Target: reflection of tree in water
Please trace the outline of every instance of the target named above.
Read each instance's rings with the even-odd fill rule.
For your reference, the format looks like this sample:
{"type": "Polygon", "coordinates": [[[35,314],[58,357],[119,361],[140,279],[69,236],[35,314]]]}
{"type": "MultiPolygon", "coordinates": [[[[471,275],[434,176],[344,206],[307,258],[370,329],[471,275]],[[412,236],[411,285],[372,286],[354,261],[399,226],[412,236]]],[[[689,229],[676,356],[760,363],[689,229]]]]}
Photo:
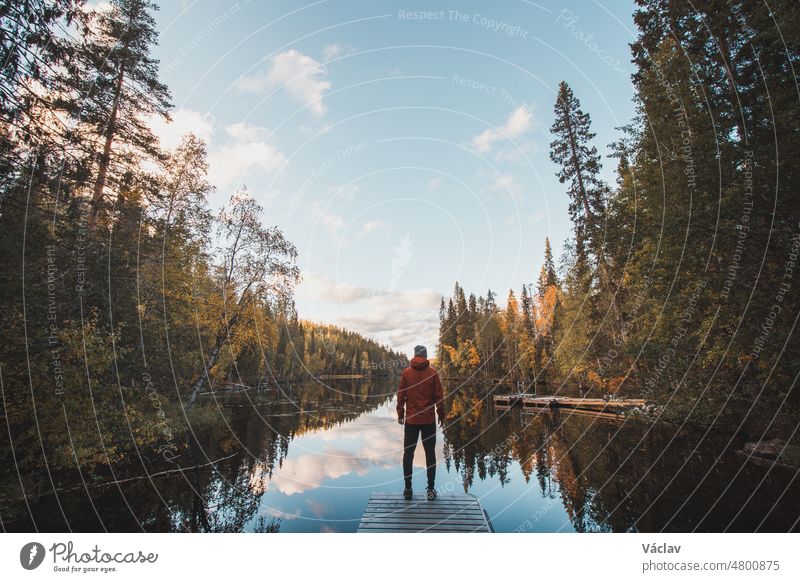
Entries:
{"type": "Polygon", "coordinates": [[[492,414],[487,413],[488,405],[477,389],[461,387],[457,392],[448,396],[446,404],[447,414],[445,428],[446,465],[449,471],[451,463],[461,475],[465,492],[471,488],[476,474],[480,480],[497,479],[504,486],[508,481],[508,470],[511,463],[511,443],[507,427],[503,422],[496,422],[492,414]]]}
{"type": "MultiPolygon", "coordinates": [[[[297,386],[280,395],[272,392],[221,395],[200,401],[192,412],[192,430],[185,439],[186,446],[175,464],[148,462],[148,473],[153,474],[164,469],[172,472],[151,480],[142,476],[142,464],[132,463],[115,467],[116,479],[134,479],[119,485],[81,485],[80,475],[62,468],[54,476],[59,486],[58,497],[48,492],[29,500],[36,525],[39,529],[85,531],[167,531],[278,531],[280,521],[256,514],[267,483],[286,458],[291,440],[306,433],[342,425],[384,404],[391,396],[383,382],[338,381],[330,387],[318,384],[297,386]]],[[[3,500],[2,516],[13,515],[5,507],[16,507],[19,519],[3,522],[9,530],[33,530],[33,524],[21,498],[3,500]]],[[[97,478],[106,483],[113,480],[97,466],[97,478]]]]}
{"type": "Polygon", "coordinates": [[[289,444],[295,438],[316,430],[327,429],[347,423],[385,403],[391,396],[382,385],[364,381],[336,382],[335,388],[320,384],[313,384],[287,389],[280,400],[275,400],[274,395],[234,395],[217,400],[217,404],[225,413],[227,424],[218,423],[212,431],[206,431],[197,448],[208,458],[220,458],[232,451],[238,453],[216,466],[216,471],[199,471],[198,484],[191,489],[201,492],[193,497],[192,512],[198,515],[187,525],[190,530],[198,526],[207,531],[232,532],[245,530],[252,521],[254,531],[278,531],[279,520],[267,520],[265,516],[256,516],[260,500],[276,468],[280,468],[289,450],[289,444]]]}
{"type": "Polygon", "coordinates": [[[534,478],[543,497],[559,498],[575,531],[719,531],[754,531],[765,518],[761,531],[788,531],[800,514],[799,487],[793,471],[775,468],[760,485],[766,469],[745,462],[733,452],[743,444],[739,437],[729,446],[730,435],[715,432],[705,437],[667,424],[649,425],[571,414],[567,412],[530,414],[514,410],[494,411],[487,405],[481,410],[477,405],[481,398],[463,389],[459,395],[448,400],[449,422],[445,430],[446,462],[460,473],[466,491],[473,486],[475,475],[480,479],[496,478],[505,486],[513,462],[517,463],[526,482],[534,478]]]}

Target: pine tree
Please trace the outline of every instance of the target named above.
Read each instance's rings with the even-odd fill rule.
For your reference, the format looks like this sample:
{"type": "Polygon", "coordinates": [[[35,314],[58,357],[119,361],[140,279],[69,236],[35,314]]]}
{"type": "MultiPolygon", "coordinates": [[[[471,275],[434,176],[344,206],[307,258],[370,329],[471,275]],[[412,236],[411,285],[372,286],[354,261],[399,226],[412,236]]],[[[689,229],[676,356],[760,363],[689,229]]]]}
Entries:
{"type": "Polygon", "coordinates": [[[537,283],[537,292],[540,299],[544,297],[547,287],[554,285],[558,285],[558,280],[555,269],[549,237],[546,237],[545,242],[545,251],[544,260],[537,283]]]}
{"type": "Polygon", "coordinates": [[[580,103],[567,83],[562,81],[559,86],[555,107],[555,120],[550,131],[555,137],[550,146],[550,159],[560,167],[557,176],[560,183],[568,183],[568,193],[570,198],[569,211],[577,230],[581,231],[591,243],[595,252],[599,252],[602,235],[602,221],[605,214],[605,198],[607,189],[600,177],[601,166],[600,157],[595,147],[590,143],[596,135],[591,132],[591,121],[589,115],[580,110],[580,103]]]}
{"type": "Polygon", "coordinates": [[[454,295],[457,321],[456,326],[457,348],[460,348],[463,343],[471,337],[472,324],[470,320],[470,315],[467,300],[463,288],[456,282],[454,290],[454,295]]]}
{"type": "Polygon", "coordinates": [[[439,315],[439,329],[437,347],[437,356],[440,368],[443,370],[447,368],[449,361],[448,355],[445,346],[445,328],[447,320],[447,309],[443,295],[440,302],[439,315]]]}
{"type": "Polygon", "coordinates": [[[88,136],[96,136],[101,148],[93,153],[96,167],[93,183],[90,210],[87,221],[89,228],[93,229],[105,205],[108,189],[117,190],[131,172],[137,173],[142,159],[160,158],[159,143],[146,122],[156,115],[168,120],[168,112],[171,106],[169,89],[158,79],[158,62],[150,55],[158,37],[155,22],[151,14],[158,7],[147,0],[112,0],[108,9],[94,10],[90,23],[84,29],[84,40],[70,64],[76,92],[75,99],[68,104],[68,111],[77,123],[81,138],[86,143],[94,142],[88,136]]]}
{"type": "Polygon", "coordinates": [[[523,284],[520,301],[521,318],[520,327],[520,345],[522,374],[526,379],[535,381],[538,369],[539,356],[537,346],[537,335],[535,319],[536,307],[526,285],[523,284]]]}
{"type": "Polygon", "coordinates": [[[514,386],[519,378],[519,306],[514,293],[513,289],[510,289],[507,299],[507,306],[503,313],[503,330],[505,353],[505,361],[507,378],[514,386]]]}
{"type": "Polygon", "coordinates": [[[480,353],[483,373],[492,378],[502,377],[504,364],[502,356],[503,352],[502,335],[494,292],[488,290],[486,298],[478,302],[482,305],[478,318],[477,326],[477,345],[480,353]]]}
{"type": "Polygon", "coordinates": [[[4,191],[10,187],[15,179],[21,178],[20,169],[27,166],[25,158],[37,150],[40,162],[46,155],[61,153],[67,128],[61,123],[51,123],[58,108],[52,96],[58,95],[65,90],[66,77],[59,73],[69,61],[72,45],[71,37],[59,33],[59,28],[67,28],[82,18],[81,2],[74,0],[50,0],[46,2],[3,2],[0,6],[0,73],[2,77],[2,97],[0,101],[0,188],[4,191]]]}
{"type": "Polygon", "coordinates": [[[474,340],[477,336],[476,337],[477,332],[476,325],[478,313],[477,301],[476,297],[474,293],[470,293],[468,301],[468,307],[467,311],[468,315],[469,329],[468,331],[470,338],[474,340]]]}

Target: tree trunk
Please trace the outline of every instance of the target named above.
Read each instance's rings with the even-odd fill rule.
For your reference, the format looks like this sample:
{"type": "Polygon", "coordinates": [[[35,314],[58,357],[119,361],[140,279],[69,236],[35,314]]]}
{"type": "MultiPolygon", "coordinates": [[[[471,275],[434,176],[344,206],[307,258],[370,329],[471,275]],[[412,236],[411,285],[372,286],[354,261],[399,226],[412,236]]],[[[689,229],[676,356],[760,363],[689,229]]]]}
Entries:
{"type": "Polygon", "coordinates": [[[573,131],[568,111],[565,116],[565,120],[569,136],[572,159],[578,181],[582,205],[583,205],[586,216],[587,226],[592,223],[592,215],[588,204],[587,195],[582,174],[582,169],[577,156],[577,147],[576,138],[573,131]]]}
{"type": "Polygon", "coordinates": [[[234,315],[217,334],[215,343],[209,355],[209,359],[201,372],[199,377],[193,386],[189,401],[185,408],[186,411],[190,410],[196,402],[197,398],[205,383],[208,372],[218,361],[220,352],[223,345],[229,334],[229,331],[238,319],[238,315],[234,315]]]}
{"type": "Polygon", "coordinates": [[[99,162],[98,175],[94,187],[87,224],[90,231],[93,231],[96,227],[97,220],[100,213],[104,196],[104,192],[110,160],[113,141],[116,131],[116,122],[122,90],[122,86],[124,78],[124,66],[121,66],[116,81],[115,92],[106,132],[104,146],[99,162]]]}

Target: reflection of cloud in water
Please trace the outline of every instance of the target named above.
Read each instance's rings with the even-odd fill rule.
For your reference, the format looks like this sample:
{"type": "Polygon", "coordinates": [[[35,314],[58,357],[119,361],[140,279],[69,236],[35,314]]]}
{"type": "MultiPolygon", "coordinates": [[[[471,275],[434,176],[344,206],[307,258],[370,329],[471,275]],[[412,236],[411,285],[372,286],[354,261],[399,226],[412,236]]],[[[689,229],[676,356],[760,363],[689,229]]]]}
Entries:
{"type": "Polygon", "coordinates": [[[276,508],[270,507],[266,507],[261,510],[259,515],[266,516],[283,520],[293,520],[299,517],[301,512],[299,508],[289,513],[280,510],[276,508]]]}
{"type": "Polygon", "coordinates": [[[312,514],[318,518],[322,518],[328,511],[328,506],[322,502],[315,500],[311,499],[307,499],[306,502],[312,514]]]}
{"type": "Polygon", "coordinates": [[[287,495],[298,493],[319,487],[325,479],[337,479],[343,476],[354,472],[359,475],[363,475],[373,466],[378,464],[368,460],[351,456],[345,451],[334,449],[329,449],[319,454],[307,454],[285,460],[280,470],[275,473],[271,479],[261,485],[264,490],[277,490],[287,495]]]}
{"type": "MultiPolygon", "coordinates": [[[[276,469],[271,480],[263,467],[257,466],[251,474],[250,487],[255,493],[273,489],[287,495],[300,493],[317,488],[327,479],[337,479],[352,473],[364,475],[373,468],[396,468],[400,480],[402,454],[403,428],[393,416],[378,417],[366,414],[352,422],[323,432],[299,438],[290,445],[290,452],[280,468],[276,469]],[[311,438],[325,442],[337,442],[338,448],[325,446],[322,452],[303,452],[303,440],[311,438]],[[347,441],[360,446],[354,451],[341,448],[347,441]],[[292,450],[301,451],[296,456],[292,456],[292,450]]],[[[424,450],[419,442],[415,452],[414,467],[425,468],[424,450]]],[[[437,437],[437,462],[442,460],[442,439],[440,433],[437,437]]],[[[309,508],[316,514],[314,508],[309,500],[309,508]]]]}

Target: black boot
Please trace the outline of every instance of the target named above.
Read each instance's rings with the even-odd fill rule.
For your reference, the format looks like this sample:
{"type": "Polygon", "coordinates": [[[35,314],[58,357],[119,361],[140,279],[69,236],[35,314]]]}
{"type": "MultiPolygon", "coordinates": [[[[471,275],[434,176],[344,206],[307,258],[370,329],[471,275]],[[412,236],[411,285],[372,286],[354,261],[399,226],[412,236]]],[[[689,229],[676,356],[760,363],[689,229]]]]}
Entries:
{"type": "Polygon", "coordinates": [[[403,492],[403,495],[406,500],[411,500],[413,496],[413,492],[411,486],[406,486],[403,492]]]}
{"type": "Polygon", "coordinates": [[[430,501],[435,500],[437,496],[436,490],[432,487],[428,487],[426,492],[427,498],[430,501]]]}

